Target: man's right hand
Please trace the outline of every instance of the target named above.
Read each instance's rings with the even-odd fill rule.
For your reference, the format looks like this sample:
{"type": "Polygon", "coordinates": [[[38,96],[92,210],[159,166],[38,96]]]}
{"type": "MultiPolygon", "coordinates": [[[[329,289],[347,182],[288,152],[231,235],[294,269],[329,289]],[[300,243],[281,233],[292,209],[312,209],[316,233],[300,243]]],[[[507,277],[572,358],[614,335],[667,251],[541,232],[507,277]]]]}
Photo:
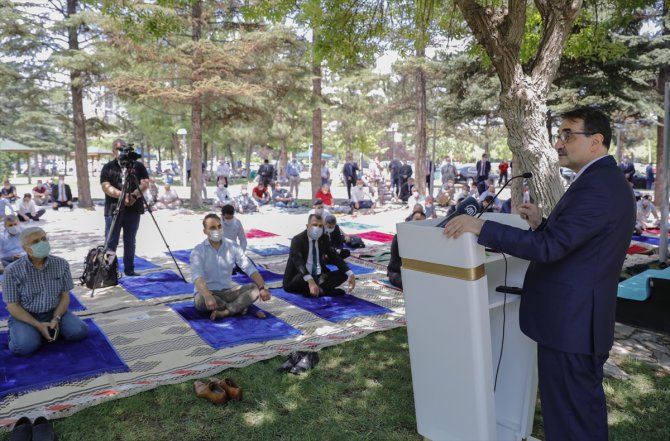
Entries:
{"type": "Polygon", "coordinates": [[[321,291],[321,289],[313,278],[308,281],[308,283],[310,295],[314,297],[318,297],[321,291]]]}
{"type": "Polygon", "coordinates": [[[523,203],[518,206],[517,210],[520,215],[522,219],[526,220],[529,225],[532,229],[536,229],[540,225],[542,221],[542,215],[540,211],[538,206],[530,203],[523,203]]]}
{"type": "Polygon", "coordinates": [[[206,306],[208,310],[216,310],[217,306],[217,302],[211,294],[210,294],[206,296],[203,296],[205,301],[206,306]]]}
{"type": "Polygon", "coordinates": [[[45,339],[49,342],[53,341],[53,339],[51,338],[49,330],[52,329],[49,322],[38,322],[38,323],[35,327],[45,339]]]}

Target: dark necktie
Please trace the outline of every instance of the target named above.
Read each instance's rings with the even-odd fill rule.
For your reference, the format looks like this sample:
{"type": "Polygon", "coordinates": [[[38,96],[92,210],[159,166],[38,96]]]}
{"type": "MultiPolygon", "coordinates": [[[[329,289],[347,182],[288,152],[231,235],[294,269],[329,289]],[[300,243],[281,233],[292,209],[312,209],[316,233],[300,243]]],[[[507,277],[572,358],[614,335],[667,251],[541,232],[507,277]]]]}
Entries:
{"type": "Polygon", "coordinates": [[[317,255],[316,240],[312,240],[312,269],[311,274],[315,281],[317,281],[317,255]]]}

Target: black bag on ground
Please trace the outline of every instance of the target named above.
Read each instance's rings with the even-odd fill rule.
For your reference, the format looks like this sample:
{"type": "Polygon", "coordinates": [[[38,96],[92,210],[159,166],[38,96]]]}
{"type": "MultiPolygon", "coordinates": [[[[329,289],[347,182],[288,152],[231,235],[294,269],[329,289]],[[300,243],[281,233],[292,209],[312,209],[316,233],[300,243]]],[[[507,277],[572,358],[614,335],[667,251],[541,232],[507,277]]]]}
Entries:
{"type": "Polygon", "coordinates": [[[358,236],[353,235],[351,236],[350,237],[350,243],[347,245],[352,248],[364,248],[365,244],[362,238],[358,236]]]}
{"type": "Polygon", "coordinates": [[[118,262],[116,254],[110,263],[106,256],[101,256],[104,252],[104,246],[99,246],[90,250],[85,258],[84,271],[80,279],[81,283],[90,289],[94,288],[96,277],[98,278],[98,282],[95,288],[101,288],[118,285],[118,262]],[[101,274],[98,275],[98,269],[101,274]]]}

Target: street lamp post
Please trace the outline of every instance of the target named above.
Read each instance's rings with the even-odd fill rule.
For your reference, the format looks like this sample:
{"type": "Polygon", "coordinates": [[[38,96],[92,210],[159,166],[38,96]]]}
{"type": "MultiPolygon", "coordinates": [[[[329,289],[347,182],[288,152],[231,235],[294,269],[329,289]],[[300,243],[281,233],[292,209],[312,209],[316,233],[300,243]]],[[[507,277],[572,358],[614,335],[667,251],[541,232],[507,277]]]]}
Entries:
{"type": "Polygon", "coordinates": [[[177,134],[181,136],[181,148],[183,153],[182,160],[181,168],[182,180],[182,185],[187,187],[187,171],[186,166],[187,156],[187,141],[186,139],[187,135],[187,131],[184,127],[177,130],[177,134]]]}

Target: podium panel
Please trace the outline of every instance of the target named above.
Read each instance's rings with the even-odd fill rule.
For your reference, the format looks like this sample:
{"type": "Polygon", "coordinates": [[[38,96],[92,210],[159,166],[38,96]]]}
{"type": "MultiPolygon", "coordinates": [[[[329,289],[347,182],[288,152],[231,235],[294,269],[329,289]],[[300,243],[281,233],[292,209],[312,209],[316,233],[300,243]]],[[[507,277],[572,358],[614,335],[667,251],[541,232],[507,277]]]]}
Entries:
{"type": "MultiPolygon", "coordinates": [[[[507,272],[507,285],[521,287],[528,261],[495,253],[487,253],[471,233],[456,239],[447,239],[436,225],[440,220],[401,223],[397,225],[399,250],[401,258],[410,356],[418,432],[430,441],[453,440],[521,440],[529,437],[532,427],[537,386],[536,371],[536,347],[534,342],[521,333],[518,323],[519,295],[498,293],[495,288],[503,284],[507,272]],[[502,345],[503,351],[496,384],[495,378],[502,345]],[[502,339],[504,321],[504,344],[502,339]]],[[[490,219],[526,229],[527,224],[515,215],[494,214],[490,219]]]]}

